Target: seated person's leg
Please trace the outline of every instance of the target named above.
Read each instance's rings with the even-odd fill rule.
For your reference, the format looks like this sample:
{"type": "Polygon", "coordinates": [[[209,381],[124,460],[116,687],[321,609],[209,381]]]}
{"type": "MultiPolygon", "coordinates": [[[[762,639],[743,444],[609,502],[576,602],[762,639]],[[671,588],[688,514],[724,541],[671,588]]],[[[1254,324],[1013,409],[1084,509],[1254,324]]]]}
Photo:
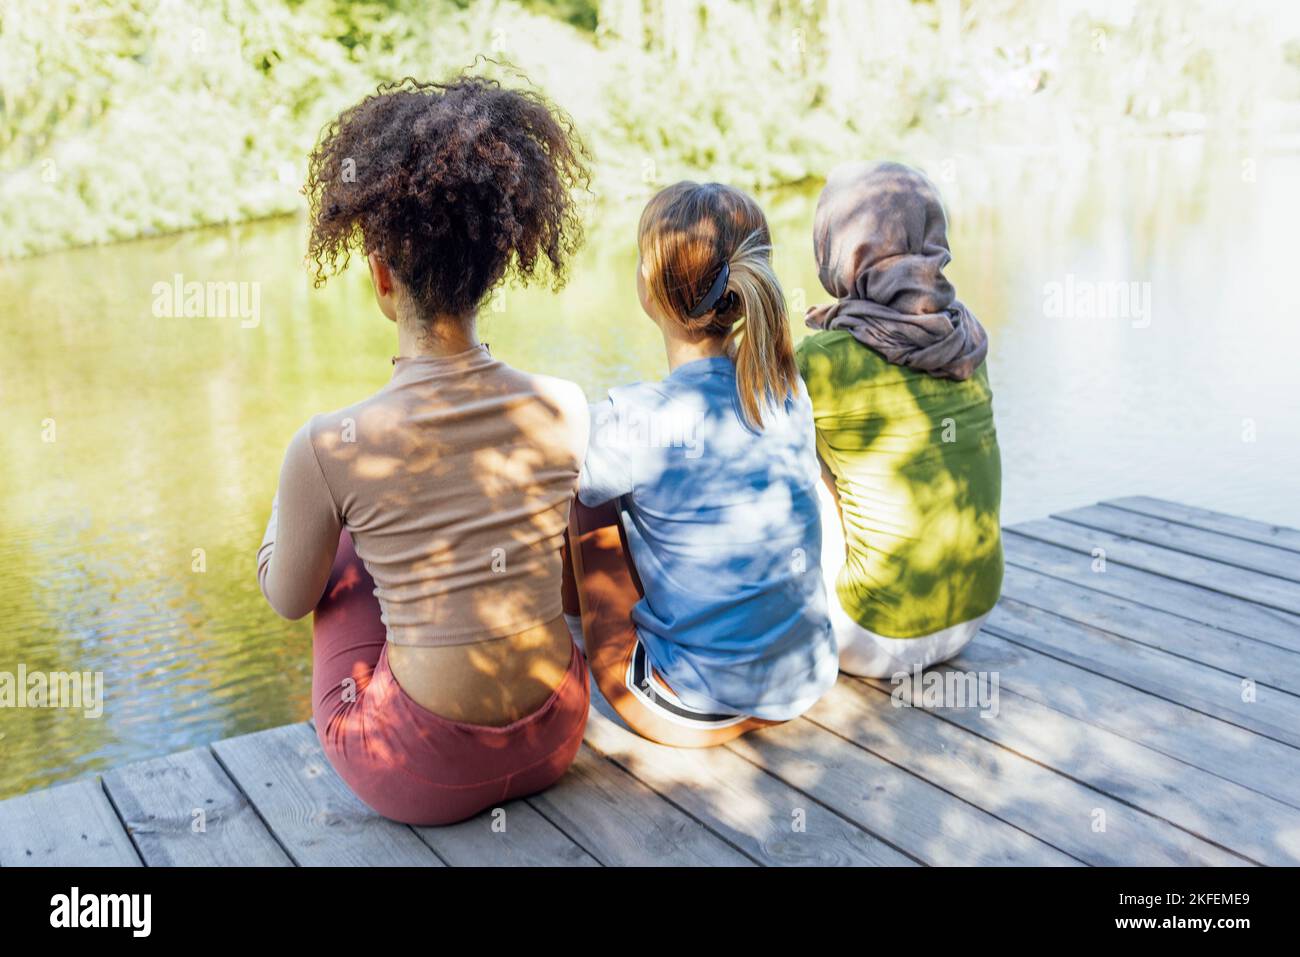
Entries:
{"type": "Polygon", "coordinates": [[[627,549],[616,501],[597,508],[588,508],[575,499],[571,510],[569,545],[590,672],[607,701],[635,732],[654,741],[678,747],[708,747],[726,742],[752,729],[774,723],[742,715],[701,713],[684,705],[649,664],[645,649],[641,646],[630,614],[643,593],[627,549]]]}
{"type": "Polygon", "coordinates": [[[337,732],[336,724],[344,719],[369,684],[386,642],[386,632],[372,578],[355,551],[350,533],[345,529],[341,534],[333,566],[323,595],[313,614],[313,714],[318,734],[323,740],[337,732]]]}

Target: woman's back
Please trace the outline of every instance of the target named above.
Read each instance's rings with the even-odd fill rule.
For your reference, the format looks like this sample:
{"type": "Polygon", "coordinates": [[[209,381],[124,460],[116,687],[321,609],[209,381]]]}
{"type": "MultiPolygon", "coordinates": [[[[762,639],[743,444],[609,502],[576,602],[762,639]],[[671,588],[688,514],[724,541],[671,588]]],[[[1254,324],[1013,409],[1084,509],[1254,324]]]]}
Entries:
{"type": "MultiPolygon", "coordinates": [[[[372,576],[388,637],[390,665],[403,688],[419,703],[444,716],[487,724],[503,724],[537,707],[563,675],[571,652],[560,603],[563,534],[585,445],[586,405],[577,386],[511,369],[480,347],[454,356],[397,358],[391,382],[372,396],[344,409],[313,417],[291,444],[285,466],[298,480],[296,527],[317,527],[320,538],[337,537],[340,525],[350,531],[355,550],[372,576]]],[[[272,602],[298,602],[291,592],[302,582],[289,555],[270,569],[263,556],[263,586],[272,602]]]]}
{"type": "Polygon", "coordinates": [[[1001,468],[986,367],[981,365],[968,380],[944,379],[891,363],[844,331],[822,331],[800,342],[796,355],[813,404],[819,454],[835,476],[847,548],[846,562],[835,585],[845,611],[859,624],[877,634],[901,639],[925,635],[984,614],[996,603],[1003,575],[999,516],[1001,468]]]}
{"type": "Polygon", "coordinates": [[[645,595],[631,613],[639,636],[678,694],[703,706],[715,705],[779,720],[805,710],[833,682],[836,669],[817,552],[820,530],[816,498],[818,470],[813,443],[811,410],[802,389],[767,413],[761,431],[745,424],[737,397],[735,365],[725,356],[683,364],[664,381],[617,388],[594,410],[592,440],[580,483],[580,499],[592,505],[623,495],[628,543],[645,595]]]}
{"type": "Polygon", "coordinates": [[[582,398],[577,389],[512,369],[480,348],[457,356],[397,358],[391,383],[370,398],[349,408],[312,418],[312,447],[357,551],[373,575],[391,644],[428,647],[473,643],[517,633],[560,616],[561,545],[586,437],[582,398]]]}
{"type": "Polygon", "coordinates": [[[564,773],[580,748],[590,701],[587,667],[564,625],[561,596],[564,528],[588,429],[584,397],[574,385],[518,372],[493,359],[477,337],[477,317],[490,292],[509,278],[562,285],[583,229],[573,193],[588,185],[587,154],[569,119],[535,91],[463,74],[442,83],[403,79],[383,85],[329,122],[308,161],[309,248],[319,285],[360,255],[368,268],[378,314],[393,323],[397,355],[389,384],[361,403],[313,418],[291,439],[258,562],[261,588],[276,612],[294,619],[313,613],[312,698],[317,735],[331,764],[359,797],[381,814],[413,824],[449,823],[548,786],[564,773]]]}

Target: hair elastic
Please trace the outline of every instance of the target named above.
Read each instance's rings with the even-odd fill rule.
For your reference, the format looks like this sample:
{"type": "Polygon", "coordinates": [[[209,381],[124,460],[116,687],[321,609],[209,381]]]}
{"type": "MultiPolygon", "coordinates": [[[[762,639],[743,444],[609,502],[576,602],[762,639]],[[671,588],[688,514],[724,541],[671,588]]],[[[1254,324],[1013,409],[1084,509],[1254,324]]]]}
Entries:
{"type": "Polygon", "coordinates": [[[725,291],[729,278],[729,264],[724,261],[718,274],[708,291],[700,301],[688,314],[688,318],[700,318],[714,308],[725,291]]]}

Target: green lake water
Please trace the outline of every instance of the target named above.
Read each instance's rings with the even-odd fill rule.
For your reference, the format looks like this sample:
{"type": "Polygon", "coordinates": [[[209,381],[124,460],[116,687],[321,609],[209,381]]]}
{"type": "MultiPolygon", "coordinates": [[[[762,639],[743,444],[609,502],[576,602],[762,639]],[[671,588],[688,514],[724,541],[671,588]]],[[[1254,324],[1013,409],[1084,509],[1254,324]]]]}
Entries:
{"type": "MultiPolygon", "coordinates": [[[[303,266],[304,225],[289,218],[0,264],[0,671],[103,671],[106,699],[102,717],[31,708],[0,710],[0,796],[309,715],[310,626],[278,620],[259,596],[254,564],[286,439],[313,413],[355,401],[386,382],[395,345],[393,327],[378,314],[360,268],[314,290],[303,266]],[[257,283],[261,321],[247,329],[238,318],[155,316],[154,286],[182,281],[257,283]]],[[[1010,157],[995,152],[926,164],[948,198],[955,258],[948,275],[991,334],[990,370],[1004,462],[1004,518],[1008,523],[1122,494],[1151,494],[1300,527],[1300,409],[1296,370],[1300,347],[1293,223],[1300,208],[1300,157],[1288,150],[1217,144],[1190,137],[1122,143],[1087,154],[1062,150],[1010,157]],[[1091,283],[1139,283],[1128,314],[1089,314],[1085,293],[1091,283]],[[1074,304],[1056,309],[1053,288],[1074,304]]],[[[574,379],[594,398],[613,384],[665,374],[658,334],[638,310],[632,279],[636,206],[594,210],[585,248],[564,291],[508,289],[484,311],[480,331],[496,355],[515,365],[574,379]]],[[[795,314],[823,299],[811,258],[810,226],[815,192],[792,192],[765,198],[775,228],[776,261],[795,314]]]]}

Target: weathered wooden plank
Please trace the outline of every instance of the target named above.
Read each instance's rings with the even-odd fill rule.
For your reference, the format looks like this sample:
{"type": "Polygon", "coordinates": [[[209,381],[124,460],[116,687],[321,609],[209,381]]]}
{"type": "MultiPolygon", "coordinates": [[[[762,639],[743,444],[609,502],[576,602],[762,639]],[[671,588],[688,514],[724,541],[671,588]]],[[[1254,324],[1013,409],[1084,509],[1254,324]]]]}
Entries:
{"type": "Polygon", "coordinates": [[[1103,504],[1247,540],[1300,552],[1300,529],[1276,525],[1164,500],[1141,496],[1106,500],[1103,504]]]}
{"type": "Polygon", "coordinates": [[[147,866],[288,866],[292,863],[258,817],[254,809],[206,748],[197,748],[164,757],[134,763],[105,773],[102,783],[147,866]]]}
{"type": "MultiPolygon", "coordinates": [[[[1225,672],[1136,643],[1004,597],[989,617],[987,626],[1012,640],[1142,690],[1160,696],[1300,748],[1300,698],[1259,683],[1249,690],[1245,682],[1258,680],[1258,675],[1225,672]]],[[[1242,660],[1242,672],[1250,668],[1250,660],[1242,660]]]]}
{"type": "Polygon", "coordinates": [[[1105,631],[1110,634],[1178,655],[1233,674],[1248,672],[1259,682],[1294,694],[1300,694],[1300,651],[1288,650],[1272,644],[1236,635],[1156,609],[1009,564],[1004,576],[1003,595],[1017,601],[1105,631]]]}
{"type": "Polygon", "coordinates": [[[1293,613],[1300,612],[1300,584],[1269,575],[1095,528],[1088,527],[1056,518],[1020,523],[1014,529],[1029,536],[1073,545],[1091,553],[1097,548],[1104,549],[1106,562],[1124,564],[1176,578],[1199,586],[1293,613]]]}
{"type": "MultiPolygon", "coordinates": [[[[886,837],[891,843],[926,864],[954,866],[1077,865],[1079,861],[1010,824],[915,775],[905,771],[816,724],[802,720],[753,732],[729,744],[730,748],[852,820],[861,827],[886,837]]],[[[797,807],[806,807],[810,801],[805,797],[797,807]]]]}
{"type": "Polygon", "coordinates": [[[139,866],[141,861],[126,831],[107,798],[98,780],[82,780],[10,798],[0,803],[0,867],[40,866],[45,867],[73,866],[82,867],[118,866],[139,866]]]}
{"type": "Polygon", "coordinates": [[[525,801],[516,800],[486,811],[471,820],[444,827],[415,827],[415,832],[436,851],[440,858],[452,866],[598,866],[598,862],[525,801]]]}
{"type": "MultiPolygon", "coordinates": [[[[922,709],[894,706],[889,693],[844,677],[806,716],[866,749],[1018,827],[1086,863],[1100,866],[1215,865],[1247,863],[1240,858],[1159,818],[1061,774],[922,709]]],[[[1001,720],[975,718],[975,722],[997,726],[1001,720]]]]}
{"type": "Polygon", "coordinates": [[[1288,580],[1293,583],[1300,583],[1300,554],[1287,549],[1237,538],[1105,505],[1096,505],[1055,514],[1051,517],[1090,528],[1104,530],[1121,536],[1288,580]]]}
{"type": "Polygon", "coordinates": [[[400,863],[489,865],[910,863],[1296,864],[1300,854],[1300,531],[1154,499],[1133,496],[1008,529],[1006,598],[954,667],[1000,674],[999,716],[988,721],[972,710],[891,708],[888,684],[844,680],[806,718],[747,736],[721,750],[681,751],[656,746],[597,714],[575,769],[555,788],[449,828],[406,828],[373,815],[333,774],[309,728],[292,726],[108,772],[102,784],[85,781],[0,802],[0,864],[400,863]],[[1106,549],[1106,572],[1092,571],[1094,546],[1106,549]],[[1242,677],[1255,681],[1256,700],[1241,701],[1242,677]],[[190,830],[196,809],[205,810],[206,833],[190,830]]]}
{"type": "MultiPolygon", "coordinates": [[[[1292,866],[1300,862],[1300,818],[1295,808],[1184,763],[1107,730],[1077,720],[1010,691],[1000,691],[996,719],[985,720],[971,708],[948,708],[935,713],[943,720],[975,733],[1171,823],[1205,840],[1230,849],[1257,863],[1292,866]]],[[[960,656],[954,666],[941,666],[936,673],[962,669],[960,656]]],[[[910,684],[898,688],[905,699],[910,697],[910,684]]],[[[876,682],[878,688],[890,689],[886,682],[876,682]]]]}
{"type": "Polygon", "coordinates": [[[1170,613],[1186,620],[1194,620],[1227,632],[1264,641],[1292,650],[1300,650],[1300,616],[1258,605],[1242,599],[1208,591],[1178,580],[1118,564],[1106,564],[1104,572],[1094,571],[1092,555],[1023,536],[1007,529],[1003,541],[1007,565],[1025,568],[1087,588],[1170,613]]]}
{"type": "Polygon", "coordinates": [[[303,722],[216,742],[213,747],[219,761],[253,805],[296,864],[307,866],[375,866],[398,865],[437,866],[442,863],[434,853],[409,827],[381,818],[356,798],[328,764],[314,732],[303,722]]]}
{"type": "Polygon", "coordinates": [[[697,749],[674,749],[645,740],[593,709],[589,718],[586,739],[591,746],[760,863],[768,865],[912,865],[916,862],[871,834],[866,833],[727,748],[697,749]]]}
{"type": "Polygon", "coordinates": [[[748,866],[754,862],[631,775],[584,745],[566,776],[548,790],[528,798],[528,802],[602,864],[651,866],[668,865],[701,865],[748,866]]]}
{"type": "Polygon", "coordinates": [[[988,627],[960,655],[961,668],[999,674],[1002,687],[1082,721],[1101,726],[1177,759],[1238,783],[1300,809],[1300,750],[1197,711],[1163,699],[1001,637],[988,627]]]}

